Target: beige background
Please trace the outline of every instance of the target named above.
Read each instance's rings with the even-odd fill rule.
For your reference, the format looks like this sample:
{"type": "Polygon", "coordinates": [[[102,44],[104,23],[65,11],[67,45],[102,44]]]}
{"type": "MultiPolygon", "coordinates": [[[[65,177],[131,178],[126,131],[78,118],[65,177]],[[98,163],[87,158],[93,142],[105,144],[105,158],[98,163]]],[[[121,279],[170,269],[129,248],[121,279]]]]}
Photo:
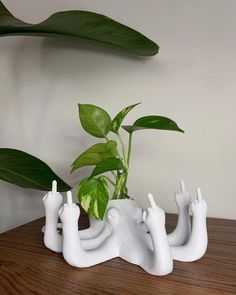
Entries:
{"type": "MultiPolygon", "coordinates": [[[[208,216],[236,218],[236,172],[236,138],[235,134],[236,122],[235,109],[236,77],[236,33],[236,1],[203,0],[197,1],[189,0],[173,1],[155,0],[150,1],[138,0],[45,1],[27,0],[15,1],[5,0],[4,2],[15,15],[29,22],[40,22],[55,11],[75,9],[90,10],[105,14],[144,33],[160,45],[160,53],[153,58],[141,59],[118,53],[111,50],[66,40],[25,37],[6,37],[0,39],[0,105],[0,146],[20,149],[39,157],[51,165],[56,172],[73,186],[89,170],[84,170],[79,174],[70,176],[68,172],[71,163],[75,157],[96,140],[88,139],[82,131],[77,116],[77,102],[99,104],[113,115],[123,107],[139,101],[144,102],[127,118],[126,123],[132,123],[135,118],[149,114],[157,114],[171,117],[187,132],[183,135],[179,133],[147,131],[137,132],[134,137],[133,156],[129,182],[130,195],[134,196],[143,208],[147,205],[146,194],[151,191],[160,205],[168,212],[176,212],[173,197],[180,179],[184,178],[193,197],[196,186],[201,187],[209,206],[208,216]]],[[[3,231],[43,215],[42,192],[21,189],[1,181],[0,186],[0,230],[3,231]]]]}

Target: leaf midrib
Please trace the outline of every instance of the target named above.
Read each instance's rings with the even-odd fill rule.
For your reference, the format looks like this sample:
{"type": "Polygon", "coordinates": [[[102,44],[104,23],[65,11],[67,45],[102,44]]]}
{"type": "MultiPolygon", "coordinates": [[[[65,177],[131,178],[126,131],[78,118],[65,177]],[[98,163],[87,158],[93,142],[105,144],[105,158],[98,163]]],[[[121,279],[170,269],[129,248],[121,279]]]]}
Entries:
{"type": "MultiPolygon", "coordinates": [[[[16,172],[9,169],[0,167],[0,171],[3,170],[1,171],[5,171],[17,176],[18,176],[25,180],[29,181],[29,182],[38,186],[42,189],[45,189],[45,187],[40,184],[36,181],[34,181],[31,179],[16,172]]],[[[12,184],[12,181],[11,182],[12,184]]]]}

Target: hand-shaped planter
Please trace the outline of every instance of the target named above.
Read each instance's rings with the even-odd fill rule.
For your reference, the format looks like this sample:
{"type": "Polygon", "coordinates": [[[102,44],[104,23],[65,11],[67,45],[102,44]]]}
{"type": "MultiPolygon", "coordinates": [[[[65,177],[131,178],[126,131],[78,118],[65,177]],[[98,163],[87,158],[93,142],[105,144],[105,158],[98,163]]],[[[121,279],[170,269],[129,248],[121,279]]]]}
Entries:
{"type": "Polygon", "coordinates": [[[46,222],[44,232],[44,243],[46,247],[56,252],[62,252],[65,260],[74,267],[89,267],[106,261],[116,257],[119,257],[129,262],[140,266],[149,273],[155,275],[165,275],[170,273],[173,268],[173,259],[181,261],[190,262],[200,259],[205,253],[207,246],[207,234],[206,219],[207,205],[204,199],[202,198],[200,189],[197,189],[197,199],[191,202],[189,195],[185,189],[184,183],[182,180],[180,189],[176,194],[176,201],[179,213],[178,220],[175,230],[167,236],[165,226],[165,214],[163,210],[157,206],[151,194],[148,195],[150,206],[146,211],[139,208],[134,200],[128,199],[111,200],[108,205],[105,217],[103,221],[98,221],[90,218],[90,229],[78,231],[78,221],[80,214],[80,209],[72,200],[71,192],[67,192],[67,202],[62,206],[62,195],[56,191],[56,182],[53,183],[52,191],[47,194],[43,199],[46,215],[46,222]],[[191,231],[190,223],[189,208],[193,216],[191,231]],[[57,231],[58,227],[62,227],[62,236],[57,231]],[[59,215],[62,225],[57,223],[59,215]]]}

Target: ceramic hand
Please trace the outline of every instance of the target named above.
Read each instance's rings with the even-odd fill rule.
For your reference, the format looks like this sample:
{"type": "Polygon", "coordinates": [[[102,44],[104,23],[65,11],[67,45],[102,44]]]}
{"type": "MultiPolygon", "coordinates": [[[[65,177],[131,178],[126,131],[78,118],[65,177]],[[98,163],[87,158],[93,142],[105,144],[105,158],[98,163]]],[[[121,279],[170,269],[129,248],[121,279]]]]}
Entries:
{"type": "Polygon", "coordinates": [[[193,201],[192,202],[190,206],[193,216],[198,217],[204,217],[205,219],[207,212],[207,206],[206,202],[202,197],[201,191],[199,187],[197,190],[197,199],[193,201]]]}
{"type": "Polygon", "coordinates": [[[143,220],[145,224],[149,229],[150,230],[156,230],[159,226],[162,227],[164,226],[165,222],[165,215],[164,210],[157,206],[152,195],[153,194],[148,194],[149,204],[150,202],[150,207],[146,210],[143,211],[143,220]]]}
{"type": "Polygon", "coordinates": [[[43,201],[44,205],[47,210],[59,210],[60,207],[62,203],[63,198],[61,194],[58,192],[57,191],[57,183],[58,182],[54,181],[52,183],[52,191],[49,192],[44,196],[43,201]]]}
{"type": "Polygon", "coordinates": [[[78,221],[80,214],[80,209],[76,204],[72,202],[72,197],[71,192],[67,192],[67,203],[64,204],[59,211],[59,216],[63,224],[70,222],[78,222],[78,221]]]}
{"type": "Polygon", "coordinates": [[[180,190],[176,192],[175,199],[177,205],[179,209],[184,209],[184,208],[188,209],[191,202],[191,199],[189,194],[185,187],[185,184],[183,180],[182,180],[180,184],[180,190]]]}

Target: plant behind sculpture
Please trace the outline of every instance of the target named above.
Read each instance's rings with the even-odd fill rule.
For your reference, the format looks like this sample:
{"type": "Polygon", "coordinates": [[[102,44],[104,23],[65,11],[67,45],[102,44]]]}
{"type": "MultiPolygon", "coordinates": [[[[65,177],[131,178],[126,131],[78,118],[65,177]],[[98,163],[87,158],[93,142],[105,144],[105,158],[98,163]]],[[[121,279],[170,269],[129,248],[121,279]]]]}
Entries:
{"type": "Polygon", "coordinates": [[[73,163],[71,167],[71,172],[86,166],[95,166],[90,176],[81,180],[78,189],[78,197],[82,207],[91,216],[97,219],[103,219],[110,196],[108,182],[113,188],[112,199],[122,199],[129,198],[128,195],[127,183],[129,170],[132,145],[132,135],[136,130],[150,129],[169,130],[173,131],[184,132],[174,121],[168,118],[154,115],[142,117],[136,120],[133,125],[121,126],[124,119],[131,110],[140,103],[129,106],[120,111],[112,120],[107,112],[103,109],[97,106],[89,104],[79,104],[79,116],[81,124],[84,130],[91,135],[98,138],[103,138],[105,142],[95,144],[80,155],[73,163]],[[120,134],[121,127],[129,134],[128,146],[126,146],[120,134]],[[111,132],[115,135],[117,141],[108,137],[111,132]],[[103,173],[110,172],[113,179],[103,173]],[[122,153],[120,153],[117,144],[118,140],[122,153]]]}
{"type": "MultiPolygon", "coordinates": [[[[6,8],[4,4],[0,0],[0,37],[9,36],[21,35],[25,36],[52,37],[70,38],[77,39],[84,42],[90,42],[111,47],[117,50],[121,50],[127,53],[134,54],[140,56],[152,56],[158,53],[159,46],[154,42],[139,32],[106,16],[89,11],[72,10],[70,11],[63,11],[55,13],[45,20],[37,24],[29,24],[17,18],[6,8]]],[[[72,188],[55,174],[49,166],[41,160],[25,152],[19,150],[8,148],[0,148],[0,179],[14,184],[24,188],[32,188],[42,190],[49,190],[53,180],[57,180],[59,191],[66,191],[72,188]]]]}

